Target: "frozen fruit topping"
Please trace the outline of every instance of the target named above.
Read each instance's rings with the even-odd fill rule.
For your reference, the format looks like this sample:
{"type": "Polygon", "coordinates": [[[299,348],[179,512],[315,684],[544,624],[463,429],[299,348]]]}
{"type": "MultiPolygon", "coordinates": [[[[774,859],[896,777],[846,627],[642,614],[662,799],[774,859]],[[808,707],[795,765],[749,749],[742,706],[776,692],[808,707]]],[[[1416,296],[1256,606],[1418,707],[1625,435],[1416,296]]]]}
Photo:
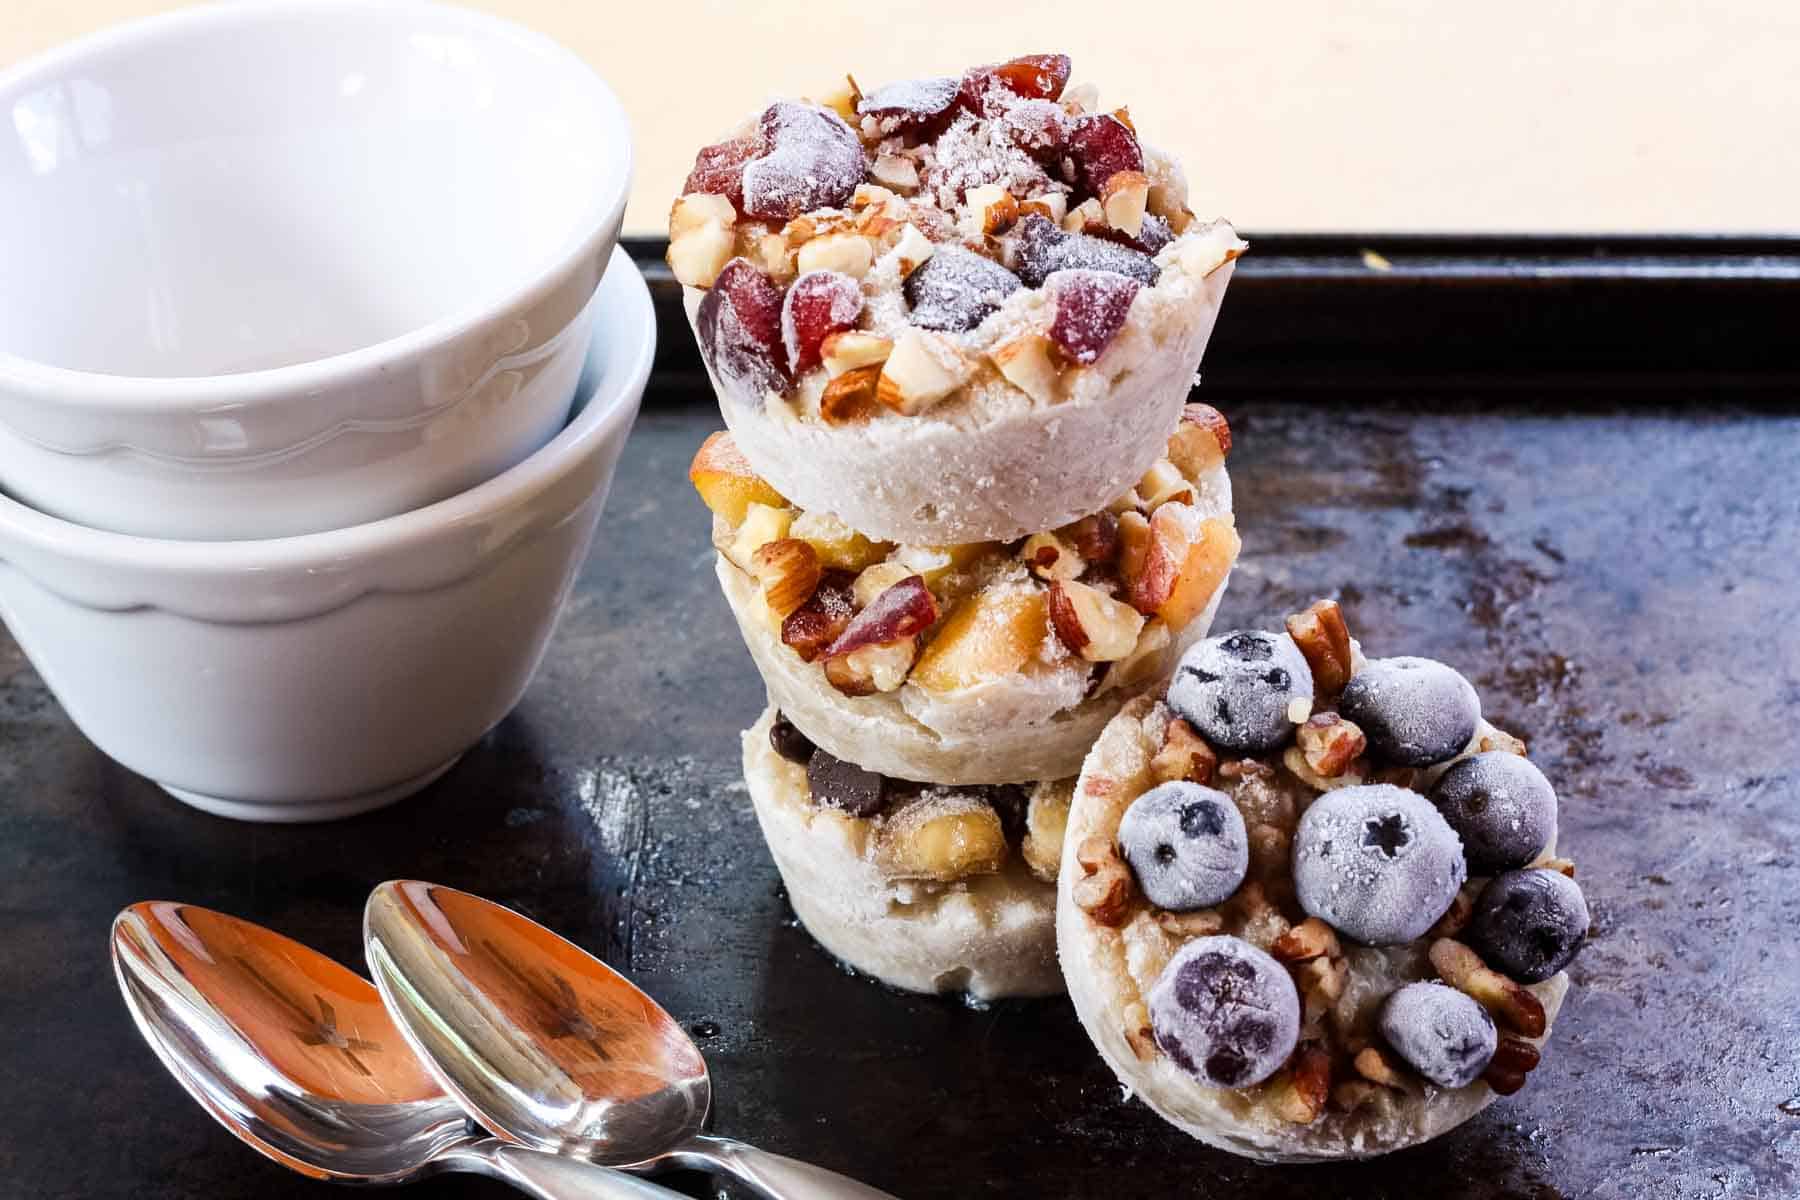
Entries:
{"type": "Polygon", "coordinates": [[[918,635],[930,627],[938,618],[938,605],[921,575],[910,575],[882,591],[853,618],[840,636],[824,651],[827,658],[840,656],[869,645],[882,645],[918,635]]]}
{"type": "Polygon", "coordinates": [[[989,258],[960,247],[945,244],[908,276],[903,286],[911,323],[925,328],[958,332],[972,329],[997,310],[1006,297],[1023,286],[1017,276],[989,258]]]}
{"type": "Polygon", "coordinates": [[[1488,751],[1454,763],[1431,790],[1431,799],[1462,839],[1471,874],[1490,875],[1524,866],[1533,861],[1550,841],[1556,829],[1557,801],[1554,789],[1542,772],[1525,757],[1505,751],[1488,751]]]}
{"type": "Polygon", "coordinates": [[[1297,1043],[1300,1013],[1297,989],[1287,971],[1268,954],[1240,938],[1222,935],[1201,937],[1187,943],[1170,960],[1149,992],[1148,1006],[1155,1042],[1177,1065],[1207,1085],[1222,1088],[1247,1088],[1273,1075],[1291,1055],[1297,1043]]]}
{"type": "Polygon", "coordinates": [[[1053,101],[1060,97],[1073,69],[1068,55],[1056,54],[1022,56],[1005,62],[972,68],[963,75],[961,86],[963,103],[971,110],[983,116],[992,116],[1012,98],[1053,101]]]}
{"type": "Polygon", "coordinates": [[[837,808],[854,817],[870,817],[879,814],[887,804],[889,797],[888,781],[881,775],[835,757],[822,750],[815,750],[807,764],[808,783],[814,802],[837,808]]]}
{"type": "Polygon", "coordinates": [[[1144,158],[1138,141],[1131,129],[1116,117],[1109,114],[1092,114],[1077,119],[1069,132],[1068,153],[1076,168],[1078,182],[1085,194],[1098,196],[1109,179],[1119,171],[1144,172],[1144,158]]]}
{"type": "Polygon", "coordinates": [[[1493,1020],[1478,1002],[1459,990],[1438,982],[1413,982],[1391,993],[1381,1008],[1377,1026],[1387,1043],[1411,1066],[1432,1083],[1445,1088],[1460,1088],[1474,1082],[1485,1070],[1497,1050],[1498,1036],[1493,1020]]]}
{"type": "Polygon", "coordinates": [[[743,165],[762,152],[765,145],[758,134],[749,134],[701,149],[683,188],[684,195],[698,192],[726,195],[740,212],[744,207],[743,184],[743,165]]]}
{"type": "Polygon", "coordinates": [[[759,407],[767,391],[784,392],[789,384],[783,368],[786,358],[781,336],[782,292],[759,270],[744,258],[734,258],[725,265],[697,308],[696,326],[699,344],[707,364],[724,389],[740,403],[759,407]]]}
{"type": "Polygon", "coordinates": [[[812,662],[845,631],[854,615],[853,587],[855,574],[847,571],[833,570],[826,572],[812,596],[783,620],[780,638],[804,661],[812,662]]]}
{"type": "Polygon", "coordinates": [[[1371,661],[1348,682],[1339,700],[1340,714],[1357,724],[1367,736],[1371,755],[1384,762],[1420,768],[1445,761],[1462,751],[1473,738],[1481,716],[1480,700],[1471,684],[1451,667],[1432,659],[1402,656],[1371,661]]]}
{"type": "Polygon", "coordinates": [[[803,765],[809,762],[815,750],[815,744],[779,711],[770,727],[769,735],[771,746],[780,757],[790,762],[803,765]]]}
{"type": "Polygon", "coordinates": [[[1067,115],[1060,105],[1046,100],[1026,100],[1014,104],[998,118],[1012,144],[1040,161],[1054,161],[1060,158],[1067,145],[1070,123],[1067,115]]]}
{"type": "Polygon", "coordinates": [[[1290,636],[1259,631],[1238,631],[1202,640],[1187,651],[1179,663],[1167,696],[1168,707],[1195,727],[1217,750],[1238,755],[1258,755],[1277,750],[1293,737],[1295,727],[1289,711],[1294,700],[1312,698],[1313,680],[1305,658],[1290,636]]]}
{"type": "Polygon", "coordinates": [[[1343,787],[1320,795],[1303,814],[1293,840],[1291,860],[1298,900],[1305,911],[1358,941],[1373,945],[1393,945],[1421,937],[1449,907],[1467,876],[1460,840],[1438,812],[1423,796],[1389,784],[1343,787]]]}
{"type": "Polygon", "coordinates": [[[1464,938],[1492,966],[1524,984],[1546,980],[1567,966],[1578,953],[1591,921],[1585,898],[1574,880],[1556,871],[1541,868],[1508,872],[1492,879],[1478,897],[1464,938]]]}
{"type": "Polygon", "coordinates": [[[1048,335],[1070,361],[1084,365],[1097,360],[1124,325],[1132,303],[1140,287],[1137,281],[1111,272],[1087,270],[1062,270],[1048,280],[1047,289],[1054,303],[1054,314],[1048,335]]]}
{"type": "Polygon", "coordinates": [[[1119,823],[1118,836],[1123,855],[1131,865],[1142,892],[1152,904],[1169,911],[1188,912],[1222,903],[1240,887],[1248,868],[1248,841],[1245,823],[1235,803],[1225,793],[1194,783],[1178,781],[1159,785],[1135,799],[1119,823]]]}
{"type": "Polygon", "coordinates": [[[1033,213],[1022,218],[1017,227],[1016,249],[1018,274],[1029,286],[1040,286],[1057,271],[1077,269],[1109,272],[1129,277],[1146,286],[1154,285],[1160,272],[1150,256],[1127,246],[1089,235],[1064,231],[1043,216],[1033,213]]]}
{"type": "Polygon", "coordinates": [[[781,100],[764,111],[758,124],[766,150],[744,164],[742,174],[743,207],[750,215],[784,222],[813,209],[845,206],[866,175],[867,166],[859,138],[836,113],[816,106],[781,100]]]}
{"type": "Polygon", "coordinates": [[[819,364],[821,344],[827,336],[854,327],[865,305],[861,286],[855,278],[837,271],[819,270],[801,275],[790,287],[785,297],[781,314],[781,335],[791,374],[797,375],[819,364]]]}
{"type": "Polygon", "coordinates": [[[858,114],[874,119],[876,129],[883,135],[910,133],[928,135],[941,129],[954,114],[960,91],[960,80],[951,76],[900,81],[887,84],[863,96],[857,107],[858,114]]]}

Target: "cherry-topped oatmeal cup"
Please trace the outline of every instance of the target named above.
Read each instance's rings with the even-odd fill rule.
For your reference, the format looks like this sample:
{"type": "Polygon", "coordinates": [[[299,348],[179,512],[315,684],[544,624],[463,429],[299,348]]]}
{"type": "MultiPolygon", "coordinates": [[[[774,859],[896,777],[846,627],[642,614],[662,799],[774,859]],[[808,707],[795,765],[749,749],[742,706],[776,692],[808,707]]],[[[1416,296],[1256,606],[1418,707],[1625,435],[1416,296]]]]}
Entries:
{"type": "Polygon", "coordinates": [[[669,265],[686,290],[695,333],[738,448],[765,480],[802,509],[830,515],[875,540],[932,546],[1008,540],[1066,525],[1099,509],[1139,480],[1178,421],[1243,243],[1227,223],[1196,220],[1179,166],[1138,137],[1127,109],[1102,110],[1091,88],[1068,88],[1069,58],[1046,54],[861,92],[852,80],[817,102],[779,101],[700,154],[670,217],[669,265]]]}
{"type": "Polygon", "coordinates": [[[1285,632],[1239,631],[1202,641],[1185,653],[1165,696],[1136,698],[1108,726],[1083,766],[1067,816],[1056,917],[1060,961],[1075,1009],[1103,1057],[1127,1087],[1178,1128],[1214,1146],[1264,1161],[1306,1161],[1373,1156],[1435,1138],[1528,1082],[1568,987],[1565,970],[1586,938],[1590,916],[1571,861],[1556,856],[1557,793],[1517,739],[1485,722],[1475,689],[1451,667],[1425,658],[1364,659],[1333,601],[1288,617],[1285,632]]]}

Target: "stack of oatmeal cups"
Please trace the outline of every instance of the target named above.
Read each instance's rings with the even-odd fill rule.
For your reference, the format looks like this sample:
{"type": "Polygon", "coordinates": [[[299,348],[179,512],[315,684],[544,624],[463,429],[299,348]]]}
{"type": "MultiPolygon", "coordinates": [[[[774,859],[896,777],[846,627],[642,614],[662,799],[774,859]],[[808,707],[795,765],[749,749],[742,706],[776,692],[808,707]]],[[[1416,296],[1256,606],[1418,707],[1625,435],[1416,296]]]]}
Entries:
{"type": "Polygon", "coordinates": [[[1126,110],[1102,110],[1090,88],[1068,88],[1069,59],[1046,54],[861,92],[852,80],[814,101],[778,101],[700,155],[670,218],[670,257],[727,425],[696,454],[689,476],[712,513],[718,579],[768,691],[769,707],[743,738],[744,771],[762,829],[798,916],[822,946],[856,969],[907,990],[964,991],[978,999],[1063,992],[1055,951],[1055,887],[1074,779],[1101,730],[1131,698],[1164,688],[1183,650],[1205,636],[1239,550],[1225,465],[1231,435],[1216,410],[1186,401],[1242,242],[1228,224],[1195,219],[1179,167],[1138,138],[1126,110]]]}

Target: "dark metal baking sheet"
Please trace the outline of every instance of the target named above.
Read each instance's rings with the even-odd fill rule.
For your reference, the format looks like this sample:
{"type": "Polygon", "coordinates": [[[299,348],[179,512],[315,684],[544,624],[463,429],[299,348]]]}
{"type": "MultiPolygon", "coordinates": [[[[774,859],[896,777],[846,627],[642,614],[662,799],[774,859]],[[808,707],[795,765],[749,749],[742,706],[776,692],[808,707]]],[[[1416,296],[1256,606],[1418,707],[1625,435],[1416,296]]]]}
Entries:
{"type": "MultiPolygon", "coordinates": [[[[76,733],[10,639],[0,647],[0,1195],[278,1200],[328,1194],[243,1150],[192,1105],[137,1039],[113,986],[103,949],[110,916],[138,898],[180,898],[260,920],[354,964],[362,897],[380,879],[413,875],[472,889],[523,909],[625,968],[701,1035],[718,1082],[719,1129],[858,1175],[911,1200],[973,1196],[1214,1197],[1793,1197],[1800,1189],[1800,675],[1800,390],[1701,382],[1644,395],[1488,379],[1480,389],[1255,387],[1208,378],[1237,433],[1232,465],[1246,550],[1220,621],[1263,624],[1320,593],[1337,595],[1371,651],[1425,653],[1464,667],[1499,724],[1525,735],[1563,795],[1563,836],[1594,906],[1594,939],[1573,970],[1575,988],[1545,1060],[1524,1091],[1431,1146],[1362,1165],[1261,1168],[1191,1143],[1122,1095],[1060,1000],[971,1010],[951,1000],[901,996],[840,971],[792,922],[737,778],[737,734],[760,710],[761,690],[710,573],[706,514],[683,480],[688,456],[718,420],[709,398],[671,377],[658,384],[622,462],[601,536],[525,703],[441,782],[398,808],[330,826],[282,828],[233,824],[189,811],[99,755],[76,733]]],[[[511,1195],[486,1181],[446,1178],[416,1188],[422,1198],[511,1195]]],[[[1251,307],[1248,268],[1226,309],[1251,307]]],[[[1253,333],[1220,327],[1220,355],[1253,333]]]]}

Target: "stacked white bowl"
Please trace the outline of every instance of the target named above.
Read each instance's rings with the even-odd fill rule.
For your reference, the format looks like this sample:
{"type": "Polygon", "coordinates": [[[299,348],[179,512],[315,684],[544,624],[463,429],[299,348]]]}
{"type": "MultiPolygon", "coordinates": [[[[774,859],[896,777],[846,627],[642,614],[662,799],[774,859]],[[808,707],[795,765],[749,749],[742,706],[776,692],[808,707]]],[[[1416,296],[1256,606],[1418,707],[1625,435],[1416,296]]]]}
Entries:
{"type": "Polygon", "coordinates": [[[0,616],[76,723],[106,753],[202,809],[255,820],[307,820],[346,815],[406,796],[438,776],[518,702],[591,541],[609,481],[646,382],[655,339],[649,293],[616,242],[630,176],[629,130],[616,97],[578,58],[544,38],[492,17],[434,4],[251,0],[158,17],[84,39],[0,76],[0,459],[0,616]]]}

